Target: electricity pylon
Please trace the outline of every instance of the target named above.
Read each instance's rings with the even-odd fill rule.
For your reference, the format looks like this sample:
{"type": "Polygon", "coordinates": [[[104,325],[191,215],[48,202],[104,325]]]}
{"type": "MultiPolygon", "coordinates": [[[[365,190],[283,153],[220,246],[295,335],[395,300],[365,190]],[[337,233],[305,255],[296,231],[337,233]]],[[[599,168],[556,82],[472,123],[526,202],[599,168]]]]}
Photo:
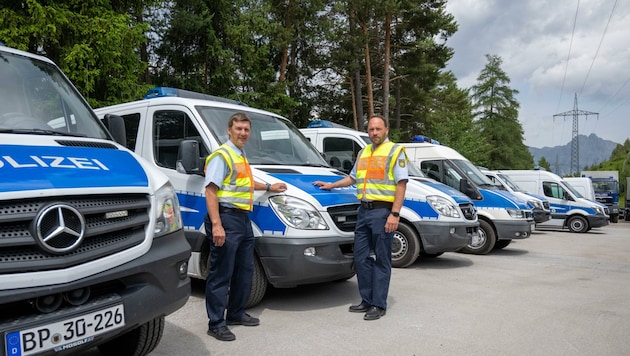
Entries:
{"type": "Polygon", "coordinates": [[[563,117],[572,116],[573,118],[572,138],[571,145],[571,157],[570,174],[573,175],[578,174],[580,169],[579,162],[579,145],[578,138],[579,132],[578,128],[579,116],[581,115],[586,116],[587,119],[589,115],[594,115],[598,117],[598,113],[580,110],[578,110],[577,93],[575,93],[574,104],[573,110],[553,115],[553,118],[559,117],[563,117]]]}

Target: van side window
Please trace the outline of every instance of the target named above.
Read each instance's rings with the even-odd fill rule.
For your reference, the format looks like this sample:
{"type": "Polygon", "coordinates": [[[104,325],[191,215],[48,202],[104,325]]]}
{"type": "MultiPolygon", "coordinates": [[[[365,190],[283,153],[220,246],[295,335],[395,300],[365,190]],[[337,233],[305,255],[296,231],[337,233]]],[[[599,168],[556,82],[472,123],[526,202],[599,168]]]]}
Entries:
{"type": "Polygon", "coordinates": [[[343,138],[329,137],[323,139],[323,152],[327,161],[331,166],[347,173],[351,171],[357,158],[358,153],[361,148],[354,140],[343,138]]]}
{"type": "Polygon", "coordinates": [[[199,143],[201,158],[206,157],[209,153],[197,129],[187,114],[183,112],[174,110],[166,110],[162,111],[156,111],[153,118],[153,147],[154,159],[157,165],[175,170],[179,144],[184,140],[195,140],[199,143]]]}
{"type": "Polygon", "coordinates": [[[137,137],[140,120],[140,113],[132,113],[134,114],[123,115],[124,122],[126,135],[126,147],[131,150],[135,151],[137,137]]]}
{"type": "Polygon", "coordinates": [[[558,184],[554,182],[543,182],[543,192],[545,196],[559,199],[565,199],[565,193],[563,188],[558,184]]]}
{"type": "Polygon", "coordinates": [[[443,183],[443,181],[441,171],[441,166],[439,161],[422,161],[420,167],[422,171],[427,177],[443,183]]]}

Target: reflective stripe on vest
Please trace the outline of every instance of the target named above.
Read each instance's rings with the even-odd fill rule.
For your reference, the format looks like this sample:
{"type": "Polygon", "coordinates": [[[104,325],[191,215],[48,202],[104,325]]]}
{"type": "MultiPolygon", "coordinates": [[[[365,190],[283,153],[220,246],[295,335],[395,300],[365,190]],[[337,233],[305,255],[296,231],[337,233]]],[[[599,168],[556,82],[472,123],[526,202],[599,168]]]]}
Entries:
{"type": "Polygon", "coordinates": [[[388,141],[379,145],[376,150],[372,151],[373,143],[364,148],[360,154],[356,174],[357,196],[359,200],[393,202],[395,197],[396,183],[394,175],[394,165],[401,152],[405,154],[404,147],[397,145],[390,141],[388,141]]]}
{"type": "Polygon", "coordinates": [[[218,203],[227,203],[233,205],[239,209],[253,211],[253,202],[254,180],[250,167],[247,160],[244,156],[238,154],[228,145],[224,144],[207,157],[205,166],[207,167],[208,162],[217,155],[221,155],[224,159],[228,167],[229,171],[217,193],[218,203]]]}

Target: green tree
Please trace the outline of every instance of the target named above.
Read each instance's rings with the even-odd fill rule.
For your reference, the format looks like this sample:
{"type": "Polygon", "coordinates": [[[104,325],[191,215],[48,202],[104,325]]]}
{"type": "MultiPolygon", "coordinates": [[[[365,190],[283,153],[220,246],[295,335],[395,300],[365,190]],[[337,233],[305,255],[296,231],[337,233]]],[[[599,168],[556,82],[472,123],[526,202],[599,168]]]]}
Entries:
{"type": "Polygon", "coordinates": [[[543,168],[548,171],[553,171],[551,170],[551,166],[550,164],[544,156],[540,158],[538,164],[539,167],[543,168]]]}
{"type": "Polygon", "coordinates": [[[480,156],[475,158],[476,163],[492,169],[530,169],[533,165],[533,158],[523,140],[523,130],[518,118],[519,102],[514,98],[518,91],[509,87],[510,80],[506,73],[501,69],[502,59],[495,55],[486,55],[487,63],[477,78],[477,84],[472,87],[473,113],[480,128],[486,151],[480,156]]]}
{"type": "Polygon", "coordinates": [[[64,72],[69,77],[93,107],[135,99],[147,89],[140,79],[146,68],[146,63],[139,59],[138,50],[146,40],[144,33],[148,28],[147,24],[137,21],[130,13],[139,1],[118,1],[115,8],[107,0],[74,0],[56,1],[34,0],[0,0],[0,39],[5,45],[45,56],[56,62],[64,72]]]}

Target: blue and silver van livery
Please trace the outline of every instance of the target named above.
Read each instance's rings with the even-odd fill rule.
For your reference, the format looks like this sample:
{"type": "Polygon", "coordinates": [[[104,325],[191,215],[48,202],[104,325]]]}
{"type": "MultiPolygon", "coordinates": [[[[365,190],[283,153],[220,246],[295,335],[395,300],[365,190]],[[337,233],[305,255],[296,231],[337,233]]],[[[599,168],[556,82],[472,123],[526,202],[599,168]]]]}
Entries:
{"type": "MultiPolygon", "coordinates": [[[[394,234],[392,250],[392,266],[402,268],[412,265],[419,257],[435,257],[447,252],[454,252],[466,247],[478,234],[478,223],[476,210],[471,200],[460,192],[440,183],[425,178],[417,167],[409,164],[409,174],[410,180],[407,184],[404,204],[400,214],[400,224],[394,234]]],[[[331,166],[348,173],[352,168],[359,151],[371,142],[368,134],[339,125],[333,125],[329,120],[313,120],[309,126],[300,130],[325,157],[331,166]]]]}
{"type": "Polygon", "coordinates": [[[102,124],[79,93],[54,63],[47,59],[0,45],[0,355],[82,354],[86,349],[98,347],[102,355],[146,355],[159,344],[165,324],[165,317],[185,304],[190,294],[190,279],[187,274],[190,246],[185,237],[176,194],[166,175],[115,141],[125,136],[121,118],[110,117],[102,124]]]}
{"type": "Polygon", "coordinates": [[[504,190],[500,190],[473,164],[463,156],[450,147],[428,142],[401,143],[405,147],[411,163],[416,164],[427,177],[450,186],[467,195],[474,203],[477,210],[479,222],[479,234],[472,242],[460,251],[475,254],[486,254],[495,249],[502,249],[509,245],[513,239],[524,239],[530,236],[534,222],[531,209],[525,201],[504,190]]]}
{"type": "Polygon", "coordinates": [[[540,224],[546,222],[551,219],[550,204],[546,198],[542,196],[527,192],[521,188],[507,176],[501,172],[482,169],[482,172],[495,184],[501,189],[508,191],[517,197],[521,198],[522,200],[527,201],[533,213],[533,219],[536,224],[540,224]]]}
{"type": "Polygon", "coordinates": [[[299,285],[347,279],[353,276],[353,235],[359,206],[354,190],[341,190],[334,195],[320,190],[311,182],[339,177],[340,172],[331,168],[290,121],[278,115],[229,100],[173,88],[155,88],[143,100],[97,109],[97,114],[103,118],[108,114],[122,116],[128,131],[136,134],[127,137],[127,145],[168,176],[178,195],[187,238],[192,246],[192,255],[188,270],[191,276],[203,279],[207,275],[209,247],[204,231],[203,218],[207,213],[204,194],[203,164],[207,155],[228,140],[227,125],[230,116],[237,112],[246,113],[252,120],[251,135],[244,148],[256,180],[265,183],[285,182],[288,188],[283,194],[255,190],[253,211],[250,215],[256,240],[255,247],[256,256],[254,276],[248,306],[256,305],[264,296],[268,283],[279,288],[295,287],[299,285]]]}
{"type": "Polygon", "coordinates": [[[522,188],[529,192],[544,196],[549,200],[552,219],[540,226],[545,227],[566,228],[573,232],[582,233],[590,231],[593,228],[602,227],[609,224],[609,218],[607,206],[603,204],[583,198],[571,185],[567,183],[559,176],[551,172],[540,170],[500,170],[499,172],[508,176],[522,188]]]}

